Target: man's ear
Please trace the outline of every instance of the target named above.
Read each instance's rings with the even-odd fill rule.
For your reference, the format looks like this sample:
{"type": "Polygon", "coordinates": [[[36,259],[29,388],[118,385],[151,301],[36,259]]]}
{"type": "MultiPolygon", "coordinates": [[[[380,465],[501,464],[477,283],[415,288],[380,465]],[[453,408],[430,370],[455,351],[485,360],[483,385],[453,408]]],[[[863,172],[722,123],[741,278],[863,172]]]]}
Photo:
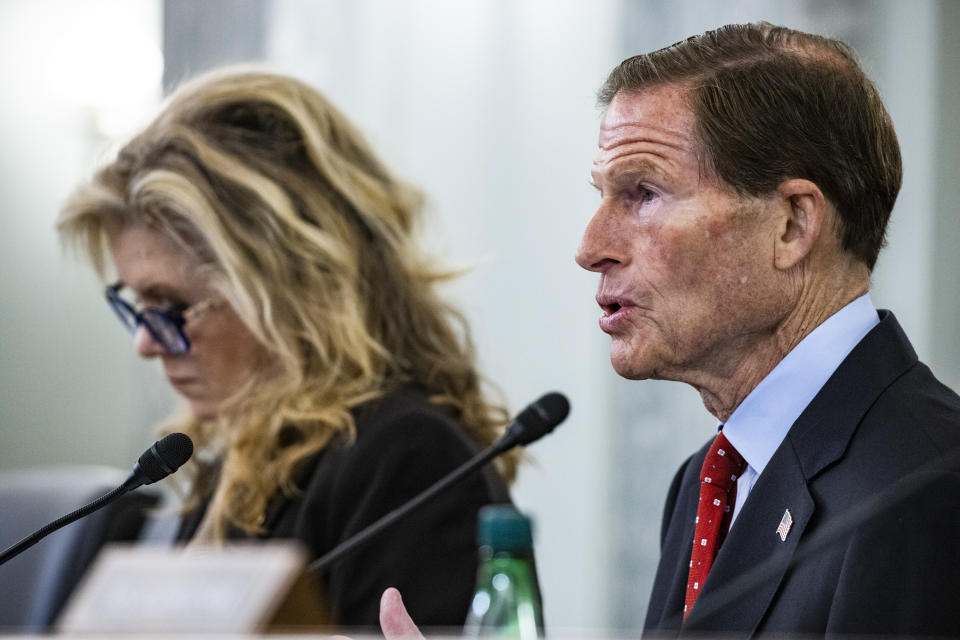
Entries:
{"type": "Polygon", "coordinates": [[[805,260],[812,252],[827,224],[827,200],[817,185],[809,180],[799,179],[791,179],[783,182],[777,189],[777,197],[781,217],[775,241],[774,254],[776,269],[788,270],[805,260]]]}

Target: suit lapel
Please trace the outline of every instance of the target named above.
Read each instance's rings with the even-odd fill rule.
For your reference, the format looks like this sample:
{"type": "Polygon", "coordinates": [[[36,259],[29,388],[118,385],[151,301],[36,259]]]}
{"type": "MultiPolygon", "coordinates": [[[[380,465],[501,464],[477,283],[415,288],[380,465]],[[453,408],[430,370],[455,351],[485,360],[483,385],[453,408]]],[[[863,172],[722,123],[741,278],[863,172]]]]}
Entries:
{"type": "Polygon", "coordinates": [[[815,511],[815,504],[809,492],[800,464],[790,447],[781,447],[771,460],[768,468],[776,468],[776,474],[762,474],[730,531],[711,569],[702,591],[685,625],[690,630],[721,630],[727,633],[752,633],[760,623],[773,598],[806,527],[815,511]],[[790,522],[784,537],[777,533],[786,511],[790,512],[790,522]]]}
{"type": "Polygon", "coordinates": [[[880,394],[898,378],[917,363],[917,356],[896,320],[889,311],[880,311],[881,321],[857,346],[841,364],[789,431],[784,445],[792,446],[808,480],[815,478],[822,470],[842,457],[863,417],[880,394]]]}
{"type": "Polygon", "coordinates": [[[684,629],[691,631],[718,631],[750,634],[759,628],[803,536],[816,508],[808,486],[825,468],[842,458],[865,413],[883,390],[918,361],[917,357],[892,313],[880,311],[881,322],[852,351],[797,420],[759,478],[718,555],[684,629]],[[787,509],[793,521],[783,541],[776,531],[787,509]]]}

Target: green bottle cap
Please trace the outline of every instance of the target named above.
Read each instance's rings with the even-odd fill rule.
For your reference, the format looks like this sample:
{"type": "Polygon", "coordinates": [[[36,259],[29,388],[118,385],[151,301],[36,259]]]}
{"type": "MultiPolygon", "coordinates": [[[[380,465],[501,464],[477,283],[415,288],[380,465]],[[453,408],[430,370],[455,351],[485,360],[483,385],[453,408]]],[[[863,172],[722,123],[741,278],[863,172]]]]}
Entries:
{"type": "Polygon", "coordinates": [[[496,550],[517,551],[530,550],[533,546],[531,519],[518,511],[515,507],[507,505],[488,505],[480,509],[478,515],[478,541],[481,546],[489,546],[496,550]]]}

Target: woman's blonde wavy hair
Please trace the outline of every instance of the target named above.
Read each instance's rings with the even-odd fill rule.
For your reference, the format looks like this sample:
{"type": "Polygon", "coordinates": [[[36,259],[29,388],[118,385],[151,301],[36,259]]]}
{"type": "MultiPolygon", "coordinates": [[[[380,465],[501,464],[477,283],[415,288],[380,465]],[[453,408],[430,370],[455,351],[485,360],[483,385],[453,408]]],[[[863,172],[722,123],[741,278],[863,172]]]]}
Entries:
{"type": "MultiPolygon", "coordinates": [[[[190,434],[198,448],[214,452],[219,462],[219,478],[209,508],[215,538],[223,538],[227,524],[257,533],[269,498],[279,490],[292,493],[297,465],[329,444],[334,437],[354,436],[352,409],[408,382],[426,387],[433,403],[452,407],[474,441],[485,446],[499,437],[508,414],[486,400],[464,317],[438,296],[434,285],[455,275],[435,267],[415,244],[414,231],[422,209],[422,194],[389,174],[355,127],[317,91],[293,78],[262,71],[232,69],[202,76],[176,90],[155,120],[72,195],[61,211],[57,226],[63,238],[82,248],[103,278],[110,236],[124,228],[143,225],[175,241],[197,266],[197,271],[230,305],[269,354],[269,360],[207,423],[187,417],[164,428],[190,434]]],[[[212,481],[212,467],[197,463],[190,503],[195,504],[212,481]]],[[[500,469],[508,480],[513,478],[516,460],[509,457],[500,469]]]]}

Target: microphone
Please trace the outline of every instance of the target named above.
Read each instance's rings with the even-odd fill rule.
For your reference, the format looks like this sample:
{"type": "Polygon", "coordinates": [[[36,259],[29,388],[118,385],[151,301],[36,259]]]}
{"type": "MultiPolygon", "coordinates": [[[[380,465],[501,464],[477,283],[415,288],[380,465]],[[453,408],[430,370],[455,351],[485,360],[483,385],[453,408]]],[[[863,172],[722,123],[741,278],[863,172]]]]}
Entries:
{"type": "Polygon", "coordinates": [[[189,459],[193,452],[193,444],[190,438],[182,433],[172,433],[157,441],[140,456],[130,476],[117,488],[75,511],[45,526],[16,543],[0,553],[0,566],[34,545],[48,535],[61,528],[106,506],[127,493],[143,485],[151,484],[173,473],[189,459]]]}
{"type": "Polygon", "coordinates": [[[556,392],[546,394],[523,410],[508,428],[505,434],[498,442],[493,445],[492,449],[502,453],[518,445],[527,445],[552,432],[555,427],[565,420],[569,412],[569,402],[563,394],[556,392]]]}
{"type": "Polygon", "coordinates": [[[518,445],[527,445],[549,433],[567,417],[570,407],[567,399],[562,393],[553,392],[546,394],[523,410],[510,425],[502,438],[404,504],[383,516],[332,549],[309,565],[308,571],[318,574],[348,555],[427,502],[463,479],[469,474],[496,457],[518,445]]]}
{"type": "Polygon", "coordinates": [[[173,473],[191,457],[193,452],[193,444],[191,439],[185,434],[177,432],[169,434],[156,442],[141,455],[134,467],[133,472],[124,485],[131,485],[126,491],[132,490],[142,485],[148,485],[158,481],[173,473]]]}

